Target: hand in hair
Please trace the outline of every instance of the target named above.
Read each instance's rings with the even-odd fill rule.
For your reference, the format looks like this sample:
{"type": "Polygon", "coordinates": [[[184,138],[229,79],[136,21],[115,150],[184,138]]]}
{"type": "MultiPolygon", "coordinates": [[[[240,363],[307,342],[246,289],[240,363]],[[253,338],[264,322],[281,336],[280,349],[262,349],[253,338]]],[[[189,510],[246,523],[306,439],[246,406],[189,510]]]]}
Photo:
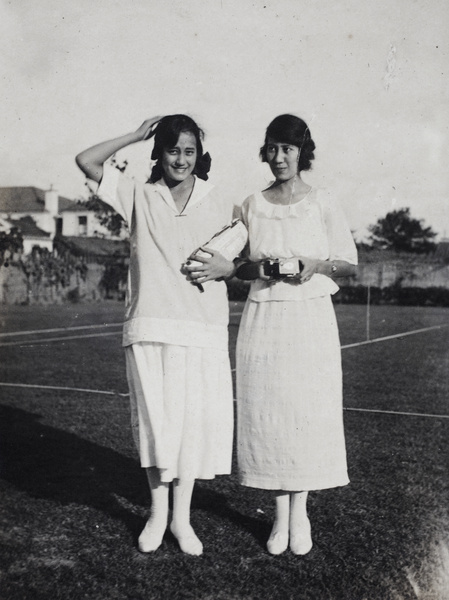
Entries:
{"type": "Polygon", "coordinates": [[[156,116],[145,120],[142,124],[136,131],[136,133],[139,137],[141,141],[149,140],[154,136],[156,127],[154,126],[159,123],[163,116],[156,116]]]}

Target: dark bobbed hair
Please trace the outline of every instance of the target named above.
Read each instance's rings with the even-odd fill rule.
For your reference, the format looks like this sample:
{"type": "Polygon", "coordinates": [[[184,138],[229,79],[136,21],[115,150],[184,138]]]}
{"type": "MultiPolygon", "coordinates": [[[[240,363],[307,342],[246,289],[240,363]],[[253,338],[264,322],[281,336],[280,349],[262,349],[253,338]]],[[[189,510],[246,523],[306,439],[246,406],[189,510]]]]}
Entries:
{"type": "Polygon", "coordinates": [[[269,125],[266,131],[264,144],[260,150],[260,155],[262,162],[267,162],[267,154],[268,138],[277,143],[285,143],[296,146],[300,149],[298,168],[298,172],[310,170],[314,159],[315,144],[311,136],[310,130],[306,122],[294,115],[288,114],[283,114],[275,118],[269,125]]]}
{"type": "Polygon", "coordinates": [[[181,133],[190,133],[194,135],[196,141],[197,155],[197,159],[193,173],[203,180],[207,180],[211,162],[209,153],[203,154],[202,140],[204,139],[204,132],[191,117],[181,114],[164,116],[155,127],[154,144],[151,156],[152,159],[157,161],[152,170],[149,180],[150,183],[154,183],[162,178],[163,174],[162,161],[163,150],[169,148],[173,148],[177,143],[181,133]]]}

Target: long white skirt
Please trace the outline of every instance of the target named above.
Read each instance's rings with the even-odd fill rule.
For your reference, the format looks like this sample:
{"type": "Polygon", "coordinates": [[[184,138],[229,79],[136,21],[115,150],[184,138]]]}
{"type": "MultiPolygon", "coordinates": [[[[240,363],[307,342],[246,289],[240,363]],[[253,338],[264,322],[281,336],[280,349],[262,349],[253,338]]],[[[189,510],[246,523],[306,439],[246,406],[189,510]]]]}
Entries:
{"type": "Polygon", "coordinates": [[[232,383],[228,352],[222,350],[187,347],[145,342],[134,344],[125,348],[131,406],[132,428],[142,467],[159,467],[162,481],[169,482],[175,480],[212,479],[218,474],[229,474],[231,470],[233,431],[233,402],[232,383]]]}
{"type": "Polygon", "coordinates": [[[237,373],[238,457],[240,480],[243,485],[264,489],[297,491],[330,488],[347,484],[348,480],[342,410],[342,378],[340,345],[336,318],[330,297],[326,296],[297,302],[256,302],[248,300],[242,317],[237,344],[237,373]]]}

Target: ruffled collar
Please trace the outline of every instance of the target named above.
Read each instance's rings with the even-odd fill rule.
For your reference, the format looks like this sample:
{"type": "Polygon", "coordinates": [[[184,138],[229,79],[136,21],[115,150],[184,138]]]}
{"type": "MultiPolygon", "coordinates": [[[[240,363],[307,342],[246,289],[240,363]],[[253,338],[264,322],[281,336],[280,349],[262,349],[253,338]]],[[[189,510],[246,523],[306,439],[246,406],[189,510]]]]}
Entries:
{"type": "Polygon", "coordinates": [[[305,197],[298,202],[287,205],[274,204],[268,201],[263,195],[261,191],[255,193],[254,196],[253,211],[256,216],[263,218],[281,220],[281,219],[296,218],[304,218],[310,211],[316,196],[316,192],[315,188],[311,188],[305,197]]]}

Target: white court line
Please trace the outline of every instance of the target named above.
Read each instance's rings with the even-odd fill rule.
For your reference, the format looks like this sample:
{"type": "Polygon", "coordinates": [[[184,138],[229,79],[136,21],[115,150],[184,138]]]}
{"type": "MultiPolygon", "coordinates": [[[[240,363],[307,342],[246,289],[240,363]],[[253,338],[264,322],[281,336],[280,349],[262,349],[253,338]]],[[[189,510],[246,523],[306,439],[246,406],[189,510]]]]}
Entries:
{"type": "MultiPolygon", "coordinates": [[[[123,322],[119,322],[115,323],[107,323],[101,324],[80,326],[68,327],[55,328],[47,329],[41,329],[25,331],[20,331],[12,332],[0,333],[0,338],[11,337],[23,336],[28,335],[36,335],[46,333],[52,333],[74,331],[86,329],[91,329],[123,326],[123,322]]],[[[242,312],[231,312],[229,317],[241,316],[242,312]]]]}
{"type": "Polygon", "coordinates": [[[438,418],[449,419],[449,415],[442,415],[419,413],[412,413],[408,412],[392,411],[371,409],[344,407],[343,410],[350,411],[364,412],[371,413],[387,414],[407,416],[413,416],[434,418],[438,418]]]}
{"type": "MultiPolygon", "coordinates": [[[[112,332],[88,334],[75,336],[64,336],[53,338],[45,338],[43,339],[7,342],[0,343],[0,347],[11,346],[15,346],[19,345],[24,346],[37,345],[49,342],[63,342],[67,340],[71,340],[98,337],[102,337],[114,335],[121,335],[121,331],[119,332],[112,332]]],[[[433,330],[449,327],[448,323],[424,328],[382,337],[341,346],[341,349],[351,348],[390,340],[433,330]]]]}
{"type": "Polygon", "coordinates": [[[92,325],[79,326],[47,329],[43,329],[24,331],[9,332],[5,333],[0,333],[0,338],[9,337],[13,337],[27,335],[31,335],[45,333],[53,333],[58,332],[73,331],[85,329],[89,329],[110,327],[123,326],[123,321],[118,323],[108,323],[92,325]]]}
{"type": "MultiPolygon", "coordinates": [[[[432,330],[444,328],[449,326],[449,324],[438,325],[393,335],[346,345],[340,347],[343,349],[356,347],[403,337],[432,330]]],[[[0,386],[19,387],[73,391],[111,395],[127,396],[130,394],[123,394],[109,391],[82,389],[84,388],[74,388],[55,386],[39,386],[28,384],[21,384],[1,383],[0,381],[0,386]]],[[[390,414],[408,416],[413,416],[435,418],[449,418],[449,415],[438,415],[419,413],[413,413],[394,411],[386,411],[382,410],[344,407],[344,410],[362,412],[366,412],[382,414],[390,414]]],[[[49,338],[42,340],[38,340],[37,343],[42,343],[50,341],[61,341],[93,337],[100,337],[114,335],[120,335],[122,332],[108,332],[106,333],[101,333],[76,336],[67,336],[56,338],[49,338]]],[[[14,342],[0,343],[0,346],[23,345],[32,345],[36,343],[35,341],[30,341],[26,342],[14,342]]],[[[241,313],[234,313],[235,316],[241,313]]],[[[231,372],[235,372],[234,368],[231,372]]]]}
{"type": "Polygon", "coordinates": [[[19,346],[26,347],[24,346],[30,347],[43,344],[49,342],[64,342],[67,340],[84,339],[86,338],[103,337],[119,335],[122,335],[122,330],[117,332],[113,332],[97,333],[81,335],[69,336],[64,336],[52,338],[48,338],[32,340],[26,340],[10,342],[6,342],[0,343],[0,347],[19,346]]]}
{"type": "MultiPolygon", "coordinates": [[[[37,389],[49,390],[72,391],[124,397],[128,397],[130,393],[122,393],[110,391],[76,388],[57,386],[36,385],[28,384],[6,383],[0,382],[0,386],[7,387],[37,389]]],[[[371,409],[344,407],[343,410],[350,411],[384,414],[407,416],[411,416],[449,419],[449,415],[443,415],[419,413],[414,413],[371,409]]]]}
{"type": "MultiPolygon", "coordinates": [[[[0,347],[13,346],[29,346],[38,345],[49,342],[59,342],[69,340],[82,339],[92,337],[101,337],[113,335],[118,335],[122,333],[121,331],[117,332],[110,332],[94,334],[88,334],[73,336],[60,336],[60,337],[37,339],[20,341],[6,342],[0,342],[0,347]]],[[[113,323],[111,324],[97,325],[70,327],[72,328],[61,328],[33,330],[22,332],[11,332],[0,334],[0,337],[13,337],[21,335],[33,335],[41,333],[60,332],[96,328],[113,327],[118,326],[122,327],[123,323],[113,323]]],[[[241,312],[237,313],[230,313],[230,316],[241,316],[241,312]]]]}
{"type": "Polygon", "coordinates": [[[374,339],[341,346],[341,349],[349,348],[385,341],[397,338],[400,338],[432,330],[444,328],[449,326],[449,324],[441,324],[443,325],[438,325],[402,333],[396,334],[389,336],[374,338],[374,339]]]}
{"type": "Polygon", "coordinates": [[[129,393],[122,393],[110,391],[88,389],[82,388],[77,388],[58,386],[38,385],[26,384],[10,383],[6,383],[0,382],[0,386],[9,387],[39,389],[55,390],[64,391],[75,391],[89,393],[93,393],[107,395],[129,396],[129,393]]]}
{"type": "MultiPolygon", "coordinates": [[[[34,335],[42,333],[51,333],[71,331],[86,329],[123,326],[123,322],[118,323],[112,323],[100,325],[79,326],[73,327],[46,329],[15,332],[0,333],[0,338],[9,337],[14,337],[24,335],[34,335]]],[[[75,336],[63,336],[59,337],[29,340],[24,341],[0,342],[0,347],[23,345],[38,345],[43,343],[79,339],[91,337],[101,337],[111,335],[117,335],[122,332],[90,334],[75,336]]],[[[230,316],[241,316],[240,312],[236,313],[230,313],[230,316]]]]}

